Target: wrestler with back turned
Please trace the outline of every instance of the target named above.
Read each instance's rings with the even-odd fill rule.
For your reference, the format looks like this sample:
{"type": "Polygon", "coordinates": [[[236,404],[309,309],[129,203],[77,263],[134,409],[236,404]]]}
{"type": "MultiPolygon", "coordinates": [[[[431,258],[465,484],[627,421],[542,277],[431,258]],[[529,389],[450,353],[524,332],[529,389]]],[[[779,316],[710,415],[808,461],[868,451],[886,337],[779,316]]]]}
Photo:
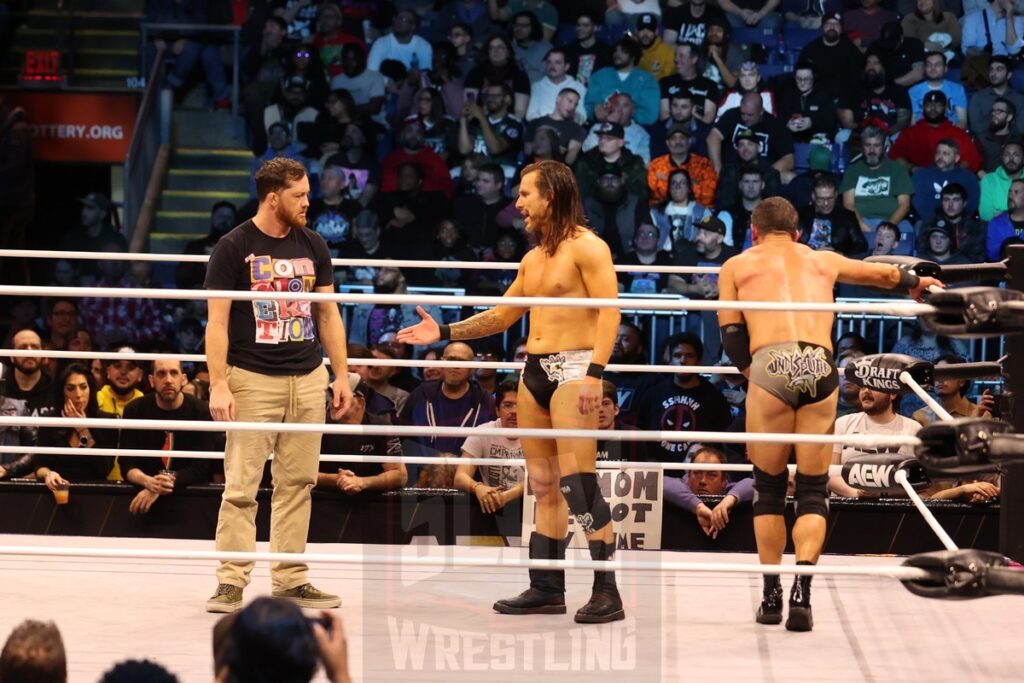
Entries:
{"type": "MultiPolygon", "coordinates": [[[[829,434],[833,431],[837,402],[838,375],[832,355],[833,312],[740,311],[718,311],[724,350],[750,381],[747,397],[747,431],[791,434],[829,434]]],[[[719,301],[832,302],[836,282],[903,290],[916,299],[930,286],[943,286],[937,279],[917,276],[896,266],[848,259],[834,252],[815,251],[799,242],[798,216],[792,205],[781,197],[762,200],[751,216],[753,247],[726,261],[719,274],[719,301]]],[[[796,453],[794,546],[797,564],[816,564],[825,538],[828,505],[826,489],[832,444],[749,443],[749,457],[754,465],[754,527],[760,561],[764,564],[780,564],[786,541],[785,510],[788,479],[787,462],[792,447],[796,453]]],[[[791,591],[786,629],[804,632],[812,628],[809,575],[796,577],[791,591]]],[[[782,589],[778,574],[764,576],[763,600],[755,619],[761,624],[777,624],[782,622],[782,589]]]]}
{"type": "MultiPolygon", "coordinates": [[[[618,308],[529,307],[528,355],[517,398],[520,428],[597,429],[599,404],[602,398],[602,371],[609,358],[621,318],[618,308]]],[[[505,296],[617,298],[617,281],[608,245],[586,226],[578,189],[571,168],[557,161],[543,161],[523,168],[517,207],[524,217],[526,228],[537,236],[539,245],[525,255],[505,296]]],[[[536,530],[529,540],[529,557],[535,559],[565,559],[569,511],[586,533],[592,559],[611,560],[614,550],[610,508],[598,486],[596,474],[596,439],[522,439],[530,485],[536,496],[536,530]]],[[[528,312],[526,307],[500,305],[449,326],[439,325],[420,308],[421,322],[398,333],[400,342],[428,345],[442,339],[461,340],[484,337],[504,331],[528,312]]],[[[516,597],[498,601],[493,608],[503,614],[562,614],[566,613],[564,571],[530,569],[530,588],[516,597]]],[[[625,618],[613,571],[596,571],[591,599],[574,616],[579,623],[604,623],[625,618]]]]}

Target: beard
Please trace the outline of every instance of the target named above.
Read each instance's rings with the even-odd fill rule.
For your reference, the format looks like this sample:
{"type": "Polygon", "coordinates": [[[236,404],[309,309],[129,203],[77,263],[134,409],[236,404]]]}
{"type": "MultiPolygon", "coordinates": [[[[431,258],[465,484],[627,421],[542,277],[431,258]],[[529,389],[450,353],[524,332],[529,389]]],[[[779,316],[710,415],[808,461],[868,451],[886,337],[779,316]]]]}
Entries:
{"type": "Polygon", "coordinates": [[[885,76],[883,72],[875,71],[867,71],[864,76],[864,83],[868,88],[872,90],[884,87],[885,83],[885,76]]]}
{"type": "Polygon", "coordinates": [[[275,217],[290,228],[297,229],[306,228],[306,218],[304,213],[297,212],[293,213],[289,213],[283,205],[279,205],[275,213],[275,217]]]}
{"type": "Polygon", "coordinates": [[[608,204],[613,204],[620,203],[626,195],[626,189],[624,185],[613,188],[606,188],[599,186],[596,192],[596,197],[602,202],[608,204]]]}
{"type": "Polygon", "coordinates": [[[944,113],[937,115],[930,115],[926,114],[922,117],[926,122],[933,125],[937,125],[943,123],[941,122],[947,118],[944,113]]]}
{"type": "Polygon", "coordinates": [[[392,294],[397,291],[399,284],[398,280],[396,278],[395,280],[384,282],[375,281],[373,287],[374,293],[383,294],[392,294]]]}
{"type": "Polygon", "coordinates": [[[990,120],[988,127],[989,132],[994,135],[1000,134],[1006,127],[1006,123],[1004,122],[1000,123],[990,120]]]}
{"type": "Polygon", "coordinates": [[[839,38],[839,32],[835,30],[829,30],[824,32],[823,37],[830,43],[835,43],[839,38]]]}

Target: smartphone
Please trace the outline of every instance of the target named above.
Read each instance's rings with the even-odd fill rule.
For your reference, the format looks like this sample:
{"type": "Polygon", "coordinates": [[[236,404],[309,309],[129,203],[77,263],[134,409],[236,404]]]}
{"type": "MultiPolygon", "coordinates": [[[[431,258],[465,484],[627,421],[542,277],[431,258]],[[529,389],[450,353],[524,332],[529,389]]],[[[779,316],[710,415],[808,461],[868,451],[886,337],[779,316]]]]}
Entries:
{"type": "Polygon", "coordinates": [[[332,621],[327,615],[322,615],[317,617],[306,617],[312,629],[313,624],[320,624],[329,635],[332,630],[332,621]]]}

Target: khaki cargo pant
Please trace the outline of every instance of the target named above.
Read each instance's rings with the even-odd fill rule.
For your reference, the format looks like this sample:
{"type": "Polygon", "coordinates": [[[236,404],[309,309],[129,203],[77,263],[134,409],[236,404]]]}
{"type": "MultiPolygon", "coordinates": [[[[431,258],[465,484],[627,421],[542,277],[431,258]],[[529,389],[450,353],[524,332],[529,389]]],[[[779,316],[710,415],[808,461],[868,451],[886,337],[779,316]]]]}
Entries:
{"type": "MultiPolygon", "coordinates": [[[[275,485],[271,502],[270,552],[303,553],[306,545],[311,511],[311,491],[317,479],[322,433],[293,433],[228,431],[227,435],[224,468],[226,482],[216,530],[216,550],[253,552],[256,544],[257,492],[267,458],[273,452],[272,475],[275,485]]],[[[227,372],[228,385],[234,396],[237,421],[246,422],[325,424],[328,370],[322,365],[306,376],[278,376],[259,374],[229,365],[227,372]]],[[[307,583],[307,565],[303,563],[271,563],[272,590],[287,590],[307,583]]],[[[222,562],[217,571],[218,582],[244,587],[249,583],[253,562],[222,562]]]]}

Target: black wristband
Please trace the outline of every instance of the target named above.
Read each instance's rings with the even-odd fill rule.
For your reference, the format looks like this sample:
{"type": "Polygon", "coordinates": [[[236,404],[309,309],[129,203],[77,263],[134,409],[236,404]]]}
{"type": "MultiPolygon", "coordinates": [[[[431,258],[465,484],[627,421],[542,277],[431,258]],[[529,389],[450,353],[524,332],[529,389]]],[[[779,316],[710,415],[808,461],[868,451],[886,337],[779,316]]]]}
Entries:
{"type": "Polygon", "coordinates": [[[594,363],[589,363],[586,373],[586,376],[601,379],[603,378],[603,373],[606,366],[594,363]]]}
{"type": "Polygon", "coordinates": [[[897,287],[909,292],[917,287],[920,282],[920,277],[908,269],[899,268],[900,278],[897,287]]]}
{"type": "Polygon", "coordinates": [[[440,340],[447,341],[451,339],[451,333],[450,326],[446,324],[439,325],[440,340]]]}

